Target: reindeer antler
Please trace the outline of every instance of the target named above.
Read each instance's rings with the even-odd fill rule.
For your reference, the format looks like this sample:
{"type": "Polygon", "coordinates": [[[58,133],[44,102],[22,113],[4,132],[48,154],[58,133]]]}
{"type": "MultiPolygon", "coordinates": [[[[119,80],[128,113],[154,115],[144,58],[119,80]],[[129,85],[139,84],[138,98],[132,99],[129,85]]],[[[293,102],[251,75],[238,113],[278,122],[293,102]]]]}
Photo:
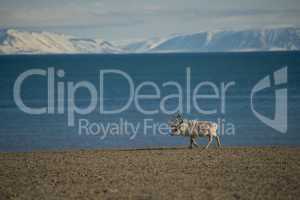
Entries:
{"type": "Polygon", "coordinates": [[[179,112],[178,112],[176,117],[180,122],[181,124],[183,121],[183,117],[181,113],[179,112]]]}
{"type": "Polygon", "coordinates": [[[182,119],[183,117],[183,115],[179,112],[177,112],[177,114],[176,118],[182,119]]]}

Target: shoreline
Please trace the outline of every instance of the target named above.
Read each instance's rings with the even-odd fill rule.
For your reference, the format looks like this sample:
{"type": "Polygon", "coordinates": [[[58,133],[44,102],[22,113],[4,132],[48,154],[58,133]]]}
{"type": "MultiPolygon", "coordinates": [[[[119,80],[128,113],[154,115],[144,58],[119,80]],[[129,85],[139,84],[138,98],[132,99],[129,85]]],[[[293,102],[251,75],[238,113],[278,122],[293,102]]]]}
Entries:
{"type": "MultiPolygon", "coordinates": [[[[126,151],[145,151],[150,150],[148,151],[163,150],[191,150],[188,145],[179,145],[175,146],[160,146],[138,147],[123,147],[119,148],[109,147],[102,147],[80,148],[71,148],[49,149],[39,149],[24,151],[0,151],[0,156],[1,154],[28,153],[60,153],[75,152],[88,151],[86,152],[97,151],[121,151],[119,152],[126,151]]],[[[223,145],[222,144],[221,149],[226,149],[233,148],[231,149],[242,148],[293,148],[299,148],[300,151],[300,146],[296,144],[279,144],[277,145],[223,145]]],[[[201,152],[201,148],[206,146],[203,144],[199,144],[199,147],[193,147],[192,151],[197,149],[201,152]]],[[[217,148],[214,143],[210,146],[208,150],[211,149],[217,149],[217,148]]]]}

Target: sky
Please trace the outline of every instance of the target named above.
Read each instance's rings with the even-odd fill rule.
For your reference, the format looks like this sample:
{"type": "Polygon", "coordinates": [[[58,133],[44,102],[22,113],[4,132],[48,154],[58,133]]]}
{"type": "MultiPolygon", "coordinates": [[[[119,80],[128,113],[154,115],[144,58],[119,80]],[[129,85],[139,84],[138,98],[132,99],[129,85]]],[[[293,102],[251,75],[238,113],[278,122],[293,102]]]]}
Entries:
{"type": "Polygon", "coordinates": [[[192,33],[205,30],[255,28],[279,26],[300,26],[300,0],[21,0],[0,0],[0,28],[19,28],[28,30],[49,31],[74,35],[80,37],[95,37],[107,40],[131,40],[166,36],[175,33],[192,33]]]}

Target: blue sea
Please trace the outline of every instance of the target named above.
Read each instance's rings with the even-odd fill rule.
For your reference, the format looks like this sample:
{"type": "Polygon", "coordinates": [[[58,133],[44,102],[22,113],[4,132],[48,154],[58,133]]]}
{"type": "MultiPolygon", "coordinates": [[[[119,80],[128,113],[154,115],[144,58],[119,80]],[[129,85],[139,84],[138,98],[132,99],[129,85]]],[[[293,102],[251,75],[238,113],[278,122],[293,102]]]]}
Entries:
{"type": "MultiPolygon", "coordinates": [[[[180,111],[186,119],[208,120],[218,123],[222,145],[229,146],[300,145],[300,52],[258,52],[256,53],[193,53],[100,55],[95,54],[75,55],[16,55],[0,56],[0,151],[5,152],[52,150],[120,148],[141,148],[175,146],[188,146],[188,138],[171,136],[169,130],[165,128],[163,133],[159,132],[157,127],[161,124],[167,123],[174,115],[175,111],[180,111]],[[20,108],[20,104],[16,99],[18,93],[24,105],[32,109],[39,109],[40,113],[30,114],[20,108]],[[251,93],[256,85],[264,78],[270,82],[258,90],[251,99],[251,93]],[[281,119],[275,126],[262,121],[256,114],[273,121],[276,116],[281,119]],[[20,90],[16,92],[16,88],[20,82],[22,74],[25,78],[20,85],[20,90]],[[123,108],[119,113],[103,113],[103,111],[115,111],[123,108]],[[281,89],[287,91],[285,96],[277,91],[281,89]],[[287,109],[286,113],[280,111],[285,105],[287,109]],[[132,125],[125,131],[125,123],[132,125]],[[91,88],[94,92],[95,96],[91,95],[91,88]],[[51,90],[49,93],[49,86],[52,82],[51,90]],[[286,98],[287,102],[278,100],[286,98]],[[54,79],[48,77],[54,74],[54,79]],[[90,106],[92,110],[86,110],[90,106]],[[85,114],[79,112],[85,110],[85,114]]],[[[202,144],[207,143],[207,138],[201,138],[197,141],[202,144]]]]}

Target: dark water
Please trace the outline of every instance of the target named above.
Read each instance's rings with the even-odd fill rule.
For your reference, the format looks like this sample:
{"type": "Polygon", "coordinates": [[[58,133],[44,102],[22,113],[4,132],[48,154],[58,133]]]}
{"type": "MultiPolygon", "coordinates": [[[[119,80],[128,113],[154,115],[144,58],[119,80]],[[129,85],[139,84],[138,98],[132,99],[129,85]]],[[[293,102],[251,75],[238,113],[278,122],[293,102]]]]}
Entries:
{"type": "MultiPolygon", "coordinates": [[[[221,133],[221,140],[224,145],[300,145],[300,139],[300,100],[300,52],[277,52],[275,53],[225,53],[181,54],[148,54],[126,55],[36,55],[0,56],[0,151],[22,151],[91,148],[126,148],[168,146],[183,145],[188,144],[188,138],[174,137],[148,129],[144,130],[144,120],[149,118],[148,125],[167,122],[170,118],[170,114],[164,113],[160,108],[160,103],[165,96],[178,93],[178,89],[174,86],[162,86],[169,81],[176,81],[182,88],[182,102],[184,116],[189,119],[209,120],[219,122],[221,133]],[[154,114],[141,113],[132,101],[127,110],[117,114],[100,114],[100,71],[106,69],[118,69],[129,75],[135,85],[134,90],[140,84],[146,81],[151,81],[159,87],[160,98],[139,100],[139,105],[146,110],[153,110],[158,109],[158,113],[154,114]],[[288,83],[279,87],[288,89],[287,106],[287,125],[287,131],[282,133],[260,121],[251,110],[250,103],[250,96],[252,88],[265,76],[270,75],[272,84],[274,83],[272,73],[286,66],[288,71],[288,83]],[[54,107],[54,114],[31,115],[23,112],[15,103],[13,95],[15,81],[20,74],[31,69],[40,69],[45,71],[52,66],[56,73],[59,69],[65,72],[62,78],[55,76],[54,107]],[[70,95],[68,98],[68,83],[75,84],[85,80],[95,86],[97,93],[97,107],[92,112],[85,115],[75,114],[73,127],[68,126],[68,114],[67,110],[70,106],[70,95]],[[91,123],[106,125],[113,123],[120,124],[120,119],[135,124],[140,123],[137,135],[131,140],[132,133],[128,130],[125,135],[123,130],[116,130],[103,139],[103,131],[84,133],[79,134],[79,119],[87,120],[91,123]],[[197,99],[196,104],[203,110],[215,110],[214,114],[205,114],[198,111],[193,102],[193,96],[194,88],[199,84],[208,82],[215,86],[219,97],[197,99]],[[64,97],[59,100],[63,102],[64,108],[64,114],[58,113],[57,88],[59,82],[65,86],[64,97]],[[229,85],[230,81],[235,83],[226,90],[223,111],[221,103],[222,83],[229,85]],[[187,95],[187,69],[191,70],[191,94],[187,95]],[[190,111],[186,109],[190,97],[191,103],[190,111]]],[[[120,108],[129,100],[129,83],[123,76],[111,73],[106,75],[103,84],[103,109],[108,110],[120,108]]],[[[26,79],[22,85],[21,97],[25,104],[31,107],[47,107],[47,93],[48,89],[46,76],[35,75],[26,79]]],[[[270,119],[274,118],[275,112],[276,86],[271,86],[255,94],[253,102],[256,111],[270,119]]],[[[91,96],[87,89],[79,88],[75,95],[75,103],[78,108],[85,108],[91,102],[91,96]]],[[[174,109],[180,104],[177,97],[164,102],[167,109],[174,109]]],[[[213,87],[205,85],[198,90],[199,94],[215,94],[213,87]]],[[[148,85],[140,89],[140,94],[155,94],[155,89],[148,85]]],[[[199,143],[204,143],[207,139],[200,139],[199,143]]],[[[98,127],[91,127],[92,131],[96,131],[98,127]]]]}

